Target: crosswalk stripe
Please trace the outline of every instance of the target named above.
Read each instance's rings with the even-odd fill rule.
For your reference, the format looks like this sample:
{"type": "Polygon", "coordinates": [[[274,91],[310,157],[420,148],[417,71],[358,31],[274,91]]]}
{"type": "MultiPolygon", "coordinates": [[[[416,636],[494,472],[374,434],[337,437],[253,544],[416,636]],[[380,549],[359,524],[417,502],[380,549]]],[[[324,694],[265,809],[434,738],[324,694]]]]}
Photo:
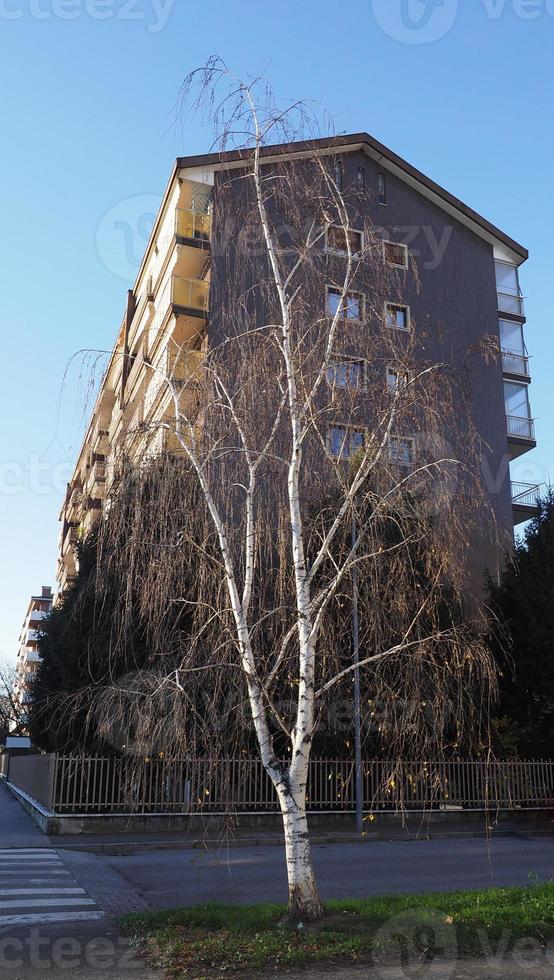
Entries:
{"type": "Polygon", "coordinates": [[[60,857],[56,854],[42,853],[38,855],[28,854],[19,855],[15,852],[12,852],[8,854],[0,855],[0,861],[2,864],[7,863],[11,863],[24,864],[29,862],[56,863],[60,861],[60,857]]]}
{"type": "Polygon", "coordinates": [[[84,889],[80,887],[73,887],[67,888],[61,887],[59,888],[28,888],[0,889],[0,896],[19,895],[55,895],[66,894],[79,895],[86,894],[84,889]]]}
{"type": "Polygon", "coordinates": [[[56,850],[43,848],[14,850],[2,848],[0,852],[0,927],[14,925],[46,924],[50,922],[92,921],[104,918],[104,913],[77,880],[56,850]]]}
{"type": "Polygon", "coordinates": [[[80,912],[76,911],[70,911],[58,913],[45,913],[9,915],[0,915],[0,926],[7,926],[39,924],[46,924],[56,922],[90,921],[104,919],[104,913],[100,911],[84,911],[80,912]]]}
{"type": "MultiPolygon", "coordinates": [[[[38,877],[29,880],[42,880],[45,878],[71,877],[71,873],[66,870],[52,870],[48,869],[43,871],[39,870],[31,870],[31,874],[38,877]]],[[[14,876],[21,877],[22,873],[21,870],[7,870],[9,871],[0,870],[0,881],[5,878],[14,876]]]]}
{"type": "Polygon", "coordinates": [[[92,905],[96,904],[92,898],[51,898],[49,899],[40,899],[34,900],[30,899],[10,901],[0,901],[0,908],[3,909],[51,907],[92,905]]]}

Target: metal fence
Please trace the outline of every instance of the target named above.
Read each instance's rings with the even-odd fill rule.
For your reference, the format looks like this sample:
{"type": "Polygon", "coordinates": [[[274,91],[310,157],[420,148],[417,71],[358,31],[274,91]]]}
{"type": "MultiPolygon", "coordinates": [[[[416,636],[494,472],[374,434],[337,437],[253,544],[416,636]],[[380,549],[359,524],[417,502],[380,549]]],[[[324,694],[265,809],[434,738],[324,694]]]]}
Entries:
{"type": "MultiPolygon", "coordinates": [[[[54,756],[50,809],[59,813],[119,813],[162,814],[267,813],[279,810],[276,794],[259,758],[174,760],[158,758],[142,760],[94,756],[54,756]]],[[[409,810],[482,810],[491,808],[514,809],[554,809],[554,763],[548,761],[502,762],[456,761],[435,763],[395,762],[373,760],[363,764],[364,810],[370,812],[409,810]]],[[[354,763],[348,760],[313,759],[310,764],[307,794],[309,812],[351,813],[355,810],[354,763]]]]}

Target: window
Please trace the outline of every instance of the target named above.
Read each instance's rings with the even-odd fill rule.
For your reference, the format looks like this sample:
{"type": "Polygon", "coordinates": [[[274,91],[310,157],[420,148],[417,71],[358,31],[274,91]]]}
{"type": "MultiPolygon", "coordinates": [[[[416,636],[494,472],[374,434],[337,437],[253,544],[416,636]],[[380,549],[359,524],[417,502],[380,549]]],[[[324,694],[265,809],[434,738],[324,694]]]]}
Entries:
{"type": "Polygon", "coordinates": [[[508,313],[523,317],[524,315],[524,300],[520,289],[518,269],[515,265],[500,261],[496,261],[495,265],[498,301],[498,308],[501,313],[508,313]]]}
{"type": "Polygon", "coordinates": [[[406,246],[402,244],[386,241],[384,244],[384,253],[385,261],[390,265],[407,269],[408,267],[408,251],[406,246]]]}
{"type": "Polygon", "coordinates": [[[523,335],[523,325],[515,321],[500,320],[500,332],[501,350],[523,356],[527,354],[523,335]]]}
{"type": "Polygon", "coordinates": [[[363,298],[362,294],[350,291],[342,296],[342,290],[332,287],[327,287],[326,302],[326,311],[329,316],[335,316],[338,310],[341,318],[356,320],[361,320],[363,313],[363,298]]]}
{"type": "Polygon", "coordinates": [[[387,369],[387,388],[393,393],[402,388],[406,387],[408,383],[408,373],[390,366],[387,369]]]}
{"type": "Polygon", "coordinates": [[[384,173],[380,173],[378,177],[378,203],[385,206],[387,202],[386,197],[386,178],[384,173]]]}
{"type": "Polygon", "coordinates": [[[365,189],[365,169],[362,165],[357,168],[357,180],[358,186],[361,190],[365,189]]]}
{"type": "Polygon", "coordinates": [[[414,439],[410,437],[394,435],[389,437],[389,455],[392,463],[399,466],[408,466],[412,464],[414,459],[414,439]]]}
{"type": "Polygon", "coordinates": [[[519,296],[520,294],[518,271],[517,267],[508,263],[496,261],[495,265],[497,288],[499,292],[505,293],[514,296],[519,296]]]}
{"type": "Polygon", "coordinates": [[[335,182],[338,190],[342,193],[343,187],[343,166],[341,161],[337,161],[335,164],[335,182]]]}
{"type": "Polygon", "coordinates": [[[329,453],[334,456],[340,459],[346,459],[350,458],[364,446],[365,438],[364,431],[345,426],[331,426],[328,431],[328,436],[327,440],[329,453]]]}
{"type": "Polygon", "coordinates": [[[345,254],[348,252],[348,243],[353,254],[358,254],[362,251],[363,243],[363,236],[362,232],[350,229],[346,229],[341,226],[332,225],[327,228],[326,242],[328,250],[345,254]]]}
{"type": "Polygon", "coordinates": [[[511,417],[522,419],[530,419],[531,416],[527,385],[510,382],[504,382],[504,393],[506,414],[511,417]]]}
{"type": "Polygon", "coordinates": [[[387,303],[386,306],[386,324],[388,327],[406,330],[410,330],[410,321],[409,306],[387,303]]]}
{"type": "Polygon", "coordinates": [[[332,387],[361,389],[365,387],[365,360],[348,357],[332,358],[327,370],[327,381],[332,387]]]}

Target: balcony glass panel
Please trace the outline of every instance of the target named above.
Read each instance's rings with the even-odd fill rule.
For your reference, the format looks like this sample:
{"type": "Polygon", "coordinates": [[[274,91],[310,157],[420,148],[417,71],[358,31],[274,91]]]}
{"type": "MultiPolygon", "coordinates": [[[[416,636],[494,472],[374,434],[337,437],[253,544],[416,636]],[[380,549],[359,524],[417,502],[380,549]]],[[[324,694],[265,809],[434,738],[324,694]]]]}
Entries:
{"type": "Polygon", "coordinates": [[[178,209],[176,215],[176,232],[177,236],[185,238],[203,240],[209,240],[211,232],[211,215],[190,210],[178,209]]]}
{"type": "Polygon", "coordinates": [[[506,414],[510,416],[530,419],[530,410],[527,385],[520,384],[512,382],[504,382],[504,394],[506,414]]]}
{"type": "Polygon", "coordinates": [[[197,280],[184,278],[175,276],[172,281],[172,301],[174,305],[180,306],[203,312],[207,312],[208,308],[209,288],[209,283],[204,280],[197,280]]]}
{"type": "Polygon", "coordinates": [[[504,320],[500,320],[500,337],[502,350],[508,352],[521,355],[526,355],[523,333],[523,326],[519,323],[512,321],[504,320]]]}

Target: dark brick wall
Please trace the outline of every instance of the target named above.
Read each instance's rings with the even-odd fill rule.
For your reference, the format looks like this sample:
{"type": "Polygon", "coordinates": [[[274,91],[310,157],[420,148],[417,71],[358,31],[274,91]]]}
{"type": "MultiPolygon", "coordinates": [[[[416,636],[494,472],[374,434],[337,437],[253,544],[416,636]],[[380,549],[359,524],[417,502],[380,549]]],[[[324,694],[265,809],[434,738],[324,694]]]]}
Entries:
{"type": "MultiPolygon", "coordinates": [[[[459,389],[459,399],[469,408],[482,441],[482,471],[489,504],[483,511],[479,532],[471,534],[466,556],[477,589],[487,568],[495,576],[503,559],[503,550],[512,546],[513,530],[501,364],[499,358],[487,358],[473,350],[484,338],[499,335],[493,250],[491,246],[407,184],[386,171],[360,151],[342,156],[345,195],[348,199],[351,185],[354,210],[365,209],[359,216],[360,228],[368,221],[384,230],[384,237],[408,244],[413,263],[402,284],[402,301],[409,303],[416,336],[423,356],[457,365],[464,380],[459,389]],[[362,206],[356,192],[358,167],[364,167],[367,195],[362,206]],[[377,203],[378,173],[386,173],[387,205],[377,203]]],[[[229,325],[221,310],[229,290],[246,286],[235,260],[234,247],[240,236],[244,248],[249,182],[237,180],[235,171],[230,184],[228,175],[216,175],[213,228],[213,250],[210,333],[214,343],[229,331],[229,325]]],[[[252,283],[263,278],[263,245],[250,236],[252,283]]],[[[445,440],[456,451],[456,432],[444,432],[445,440]]]]}

